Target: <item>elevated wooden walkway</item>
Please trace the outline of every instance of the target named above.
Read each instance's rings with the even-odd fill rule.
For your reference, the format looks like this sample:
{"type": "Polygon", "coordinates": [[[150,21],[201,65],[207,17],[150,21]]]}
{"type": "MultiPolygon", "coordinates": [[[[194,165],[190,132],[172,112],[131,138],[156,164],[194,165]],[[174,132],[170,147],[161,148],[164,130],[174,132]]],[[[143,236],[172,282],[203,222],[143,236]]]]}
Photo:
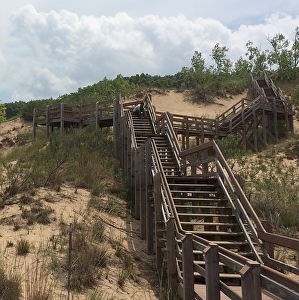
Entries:
{"type": "Polygon", "coordinates": [[[283,127],[285,132],[292,133],[292,118],[293,114],[290,104],[285,100],[267,104],[271,100],[261,97],[257,97],[251,101],[246,99],[240,104],[232,108],[232,113],[228,113],[203,123],[202,119],[191,121],[189,117],[181,117],[167,113],[156,113],[152,107],[150,98],[146,96],[145,101],[148,114],[147,119],[140,119],[132,115],[130,106],[125,107],[120,98],[114,121],[115,152],[122,164],[124,172],[130,180],[134,201],[133,216],[140,221],[141,238],[147,241],[147,254],[156,256],[157,269],[166,268],[168,280],[168,288],[176,295],[183,299],[299,299],[299,270],[296,264],[292,265],[275,259],[274,255],[276,247],[299,251],[299,240],[278,235],[267,231],[251,206],[239,183],[222,154],[214,138],[219,132],[237,134],[241,126],[230,125],[240,121],[246,126],[246,142],[250,141],[255,129],[260,133],[261,122],[256,117],[261,115],[268,119],[269,123],[264,129],[267,137],[275,138],[275,125],[273,131],[270,125],[270,120],[290,122],[283,127]],[[197,139],[199,143],[194,147],[189,146],[197,139]],[[183,143],[177,140],[179,135],[183,143]],[[293,278],[285,274],[292,273],[293,278]],[[279,108],[283,102],[284,108],[279,108]],[[250,121],[249,127],[245,121],[250,121]],[[225,126],[227,131],[221,131],[225,126]]]}
{"type": "Polygon", "coordinates": [[[65,129],[72,127],[78,128],[86,126],[90,124],[94,124],[100,127],[109,127],[113,126],[113,101],[108,101],[106,102],[102,102],[100,107],[99,103],[85,104],[68,104],[62,103],[58,105],[50,105],[45,108],[35,108],[33,112],[33,137],[37,136],[36,135],[36,131],[38,127],[46,127],[46,133],[48,137],[55,127],[60,129],[61,133],[63,133],[65,129]]]}
{"type": "Polygon", "coordinates": [[[293,132],[293,114],[292,107],[274,87],[272,82],[265,75],[256,81],[252,80],[248,99],[244,99],[222,115],[213,120],[155,112],[150,98],[147,94],[144,100],[147,112],[146,119],[133,116],[131,112],[135,102],[124,103],[119,95],[113,103],[113,115],[97,114],[101,109],[93,108],[85,122],[83,117],[85,113],[78,108],[77,119],[71,113],[69,122],[63,106],[54,118],[50,108],[39,116],[36,111],[34,126],[76,126],[80,127],[95,122],[99,127],[107,116],[113,124],[115,156],[120,160],[124,173],[129,179],[134,205],[132,211],[132,216],[140,221],[141,238],[146,240],[148,254],[156,256],[157,269],[166,269],[169,292],[182,299],[247,299],[253,300],[268,299],[299,299],[299,271],[297,263],[292,265],[276,259],[274,255],[276,247],[299,252],[299,240],[268,232],[250,204],[235,175],[229,167],[218,146],[218,140],[229,134],[235,134],[243,145],[258,151],[260,143],[266,145],[269,140],[274,140],[293,132]]]}

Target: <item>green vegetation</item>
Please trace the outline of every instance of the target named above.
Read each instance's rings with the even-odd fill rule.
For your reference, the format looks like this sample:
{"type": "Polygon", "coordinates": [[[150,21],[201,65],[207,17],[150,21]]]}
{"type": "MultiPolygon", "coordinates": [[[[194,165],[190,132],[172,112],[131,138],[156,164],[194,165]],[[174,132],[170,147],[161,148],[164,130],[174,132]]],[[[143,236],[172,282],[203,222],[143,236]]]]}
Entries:
{"type": "MultiPolygon", "coordinates": [[[[128,77],[123,77],[120,73],[115,79],[111,80],[105,78],[97,83],[80,89],[76,92],[60,96],[56,99],[48,99],[32,100],[26,103],[20,101],[5,104],[6,110],[6,119],[10,119],[16,116],[20,116],[24,119],[30,121],[32,120],[33,109],[61,103],[90,103],[101,102],[111,100],[119,93],[123,96],[128,96],[141,90],[158,88],[159,89],[167,89],[188,90],[188,97],[191,101],[198,102],[211,102],[216,95],[225,96],[228,94],[237,94],[243,92],[247,86],[248,74],[251,73],[255,78],[261,75],[262,72],[267,71],[272,72],[274,81],[279,86],[288,83],[292,83],[292,86],[299,84],[299,68],[298,64],[299,60],[299,26],[295,30],[294,41],[290,42],[284,35],[280,34],[268,38],[268,42],[271,46],[271,50],[263,50],[256,46],[249,40],[246,44],[246,53],[234,62],[228,58],[229,49],[224,45],[216,44],[211,51],[210,57],[212,58],[213,64],[208,66],[200,51],[195,51],[191,61],[191,67],[184,66],[179,72],[173,75],[158,76],[141,73],[128,77]]],[[[291,91],[287,88],[286,93],[291,96],[291,91]]],[[[0,108],[0,122],[2,121],[0,108]]]]}
{"type": "Polygon", "coordinates": [[[26,240],[22,238],[18,241],[17,240],[16,251],[17,255],[25,255],[29,253],[30,251],[30,243],[26,240]]]}
{"type": "Polygon", "coordinates": [[[223,140],[223,151],[224,155],[228,160],[234,172],[240,175],[244,181],[244,186],[245,192],[248,198],[259,217],[263,220],[267,220],[271,225],[275,232],[289,236],[298,238],[299,222],[299,202],[298,198],[299,192],[299,173],[297,168],[299,155],[298,140],[298,134],[294,136],[270,147],[257,155],[244,151],[238,143],[238,139],[233,136],[229,136],[223,140]]]}
{"type": "Polygon", "coordinates": [[[5,121],[6,119],[6,107],[5,105],[0,103],[0,123],[5,121]]]}
{"type": "MultiPolygon", "coordinates": [[[[62,136],[58,134],[53,134],[49,140],[41,136],[31,142],[31,135],[27,135],[27,143],[22,147],[15,148],[0,165],[0,169],[3,175],[0,180],[1,194],[1,199],[5,200],[19,193],[29,191],[34,191],[34,188],[43,187],[49,187],[58,190],[63,182],[71,182],[77,187],[91,189],[92,193],[97,195],[101,192],[109,190],[113,193],[122,193],[123,197],[128,194],[123,176],[119,176],[121,173],[117,162],[112,154],[112,134],[109,128],[98,129],[94,126],[90,126],[81,130],[76,129],[62,136]]],[[[31,207],[31,217],[35,210],[35,214],[39,213],[36,207],[31,207]]],[[[43,222],[47,222],[45,213],[39,215],[40,218],[44,217],[43,222]]],[[[24,217],[29,218],[29,213],[24,210],[24,217]]],[[[23,196],[23,201],[31,201],[28,197],[23,196]]]]}
{"type": "Polygon", "coordinates": [[[7,272],[7,268],[5,268],[2,261],[0,261],[0,299],[5,300],[15,300],[20,299],[22,293],[21,284],[21,276],[17,274],[17,273],[13,271],[7,272]]]}
{"type": "MultiPolygon", "coordinates": [[[[121,242],[107,236],[107,226],[111,225],[103,218],[102,214],[124,218],[127,212],[123,200],[127,201],[130,207],[129,185],[112,153],[113,134],[110,129],[98,129],[91,125],[83,129],[70,129],[63,136],[54,131],[49,140],[43,134],[32,140],[30,134],[19,136],[23,146],[17,147],[6,156],[0,157],[0,210],[11,204],[16,203],[20,206],[22,219],[12,223],[14,230],[18,230],[36,223],[43,225],[51,223],[52,208],[43,202],[34,199],[35,191],[41,187],[51,189],[59,192],[63,184],[70,184],[74,189],[85,188],[92,192],[87,207],[87,213],[80,216],[82,220],[74,222],[72,230],[72,245],[69,244],[69,228],[61,219],[59,236],[53,235],[45,252],[49,253],[52,275],[67,286],[66,275],[71,272],[70,290],[77,292],[81,292],[89,288],[94,288],[99,279],[108,277],[110,264],[119,266],[117,283],[122,288],[127,280],[139,282],[136,259],[129,254],[121,242]],[[68,253],[72,249],[72,258],[68,253]]],[[[234,63],[227,58],[228,48],[217,43],[212,50],[211,56],[215,65],[207,67],[201,53],[196,50],[191,60],[191,67],[184,67],[176,75],[154,76],[143,74],[127,77],[118,76],[113,80],[104,79],[93,85],[81,88],[76,92],[53,99],[32,100],[27,103],[20,101],[14,103],[0,104],[0,122],[19,116],[31,122],[34,108],[61,103],[89,103],[111,101],[119,93],[123,96],[128,96],[146,89],[175,89],[187,91],[188,98],[194,102],[212,102],[215,96],[223,96],[243,92],[247,85],[248,72],[252,73],[254,77],[259,76],[261,72],[275,70],[273,79],[281,84],[294,103],[295,108],[299,109],[299,85],[298,72],[299,50],[298,44],[299,28],[296,28],[296,40],[292,45],[281,34],[269,39],[273,51],[263,51],[248,41],[246,54],[247,60],[241,57],[234,63]]],[[[235,172],[241,175],[245,182],[245,192],[260,217],[271,222],[277,232],[298,237],[299,221],[299,179],[296,167],[284,165],[284,158],[291,158],[297,162],[299,155],[298,137],[287,140],[254,158],[239,147],[236,136],[228,136],[223,142],[223,152],[235,172]]],[[[0,266],[0,299],[21,299],[21,279],[16,275],[5,273],[4,267],[0,266]]],[[[38,266],[35,279],[29,279],[25,294],[28,299],[51,299],[52,290],[43,289],[47,284],[48,276],[43,279],[38,266]],[[37,285],[36,278],[41,286],[37,285]]],[[[17,255],[25,255],[31,251],[30,243],[24,239],[20,239],[15,246],[17,255]]],[[[100,291],[95,291],[88,299],[106,299],[105,295],[100,291]]]]}

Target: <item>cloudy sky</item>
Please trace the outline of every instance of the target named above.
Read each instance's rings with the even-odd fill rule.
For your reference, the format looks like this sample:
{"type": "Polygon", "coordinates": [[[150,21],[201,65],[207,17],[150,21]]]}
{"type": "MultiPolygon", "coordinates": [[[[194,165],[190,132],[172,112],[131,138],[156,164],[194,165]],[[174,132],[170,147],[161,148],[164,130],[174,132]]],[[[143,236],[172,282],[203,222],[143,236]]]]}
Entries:
{"type": "Polygon", "coordinates": [[[245,55],[247,40],[264,50],[269,48],[268,38],[280,33],[284,34],[289,40],[293,42],[295,29],[299,26],[299,9],[298,0],[224,0],[111,0],[107,1],[87,0],[11,0],[7,1],[1,0],[0,21],[0,101],[4,103],[53,97],[77,91],[77,89],[98,82],[104,78],[113,79],[119,74],[127,76],[143,73],[158,75],[174,74],[180,71],[182,67],[190,67],[193,54],[196,50],[202,53],[208,65],[212,63],[210,57],[212,49],[216,43],[229,48],[228,57],[233,61],[245,55]]]}

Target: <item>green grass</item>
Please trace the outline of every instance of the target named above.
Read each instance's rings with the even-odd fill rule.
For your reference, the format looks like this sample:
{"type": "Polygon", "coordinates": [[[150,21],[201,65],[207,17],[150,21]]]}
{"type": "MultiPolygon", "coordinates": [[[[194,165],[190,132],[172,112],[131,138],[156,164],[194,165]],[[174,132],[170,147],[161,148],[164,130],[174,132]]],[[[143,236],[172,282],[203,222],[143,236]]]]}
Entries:
{"type": "Polygon", "coordinates": [[[16,248],[16,254],[19,255],[25,256],[26,255],[30,252],[30,245],[29,241],[28,241],[25,239],[21,238],[21,239],[17,241],[16,248]]]}
{"type": "Polygon", "coordinates": [[[4,268],[4,267],[1,261],[0,266],[0,299],[3,300],[17,300],[21,299],[22,291],[21,285],[22,279],[20,275],[16,272],[15,271],[11,271],[7,272],[7,268],[4,268]]]}

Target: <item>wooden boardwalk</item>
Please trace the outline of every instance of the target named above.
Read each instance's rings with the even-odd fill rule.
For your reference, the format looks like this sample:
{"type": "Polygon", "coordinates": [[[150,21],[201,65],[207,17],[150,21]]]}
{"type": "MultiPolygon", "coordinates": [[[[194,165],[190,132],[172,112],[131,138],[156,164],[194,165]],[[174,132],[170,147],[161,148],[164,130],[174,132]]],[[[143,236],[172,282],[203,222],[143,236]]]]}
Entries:
{"type": "Polygon", "coordinates": [[[94,124],[100,127],[109,127],[113,126],[113,101],[101,103],[101,107],[99,103],[85,104],[66,104],[62,103],[59,105],[50,105],[45,108],[35,108],[33,114],[33,137],[37,136],[36,135],[36,131],[38,127],[46,127],[47,137],[53,131],[55,127],[60,129],[61,133],[63,133],[65,129],[72,127],[73,128],[81,128],[90,124],[94,124]]]}
{"type": "MultiPolygon", "coordinates": [[[[263,222],[256,215],[239,183],[238,177],[231,170],[222,154],[218,144],[218,140],[229,134],[235,134],[244,146],[258,151],[260,144],[265,145],[293,132],[293,108],[265,75],[257,80],[252,80],[248,96],[222,115],[213,120],[155,112],[149,95],[145,96],[144,100],[147,111],[146,119],[133,116],[131,112],[135,102],[124,103],[119,95],[113,103],[113,113],[110,117],[113,127],[115,156],[120,160],[124,173],[128,177],[133,197],[132,216],[140,221],[141,238],[147,241],[147,254],[155,255],[158,270],[166,269],[169,291],[183,299],[248,299],[252,300],[267,299],[299,299],[299,270],[297,264],[291,265],[275,259],[274,254],[276,247],[299,252],[299,240],[271,233],[263,222]],[[292,278],[286,273],[293,273],[292,278]]],[[[98,109],[92,109],[88,121],[83,122],[83,110],[78,114],[79,118],[67,121],[63,106],[59,116],[54,119],[49,111],[47,116],[35,117],[35,124],[52,127],[56,125],[61,128],[66,124],[81,127],[94,122],[99,126],[107,126],[111,123],[104,123],[104,113],[97,117],[98,109]]]]}

